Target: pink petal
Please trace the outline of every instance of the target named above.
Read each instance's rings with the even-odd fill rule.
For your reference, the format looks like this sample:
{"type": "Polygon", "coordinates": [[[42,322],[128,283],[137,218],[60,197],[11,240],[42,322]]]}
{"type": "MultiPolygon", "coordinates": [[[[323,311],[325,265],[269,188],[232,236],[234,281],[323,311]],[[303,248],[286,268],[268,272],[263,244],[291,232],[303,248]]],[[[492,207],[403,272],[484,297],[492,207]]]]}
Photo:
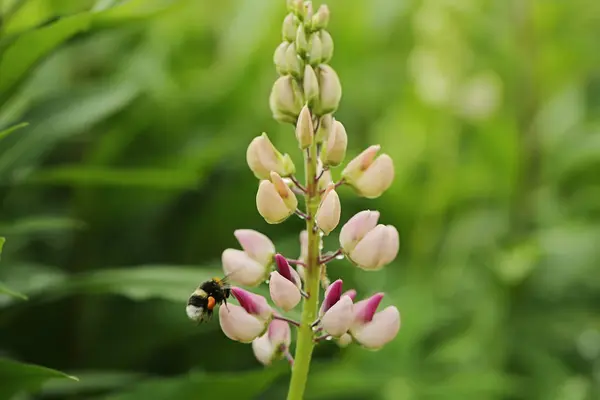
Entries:
{"type": "Polygon", "coordinates": [[[273,311],[264,297],[250,292],[240,288],[236,287],[231,287],[231,294],[237,299],[240,304],[240,306],[244,308],[247,313],[257,316],[263,319],[267,319],[271,316],[273,311]]]}
{"type": "Polygon", "coordinates": [[[321,309],[321,313],[325,313],[335,304],[339,301],[342,291],[343,282],[340,278],[329,285],[325,292],[324,299],[321,309]]]}
{"type": "Polygon", "coordinates": [[[249,343],[264,333],[267,328],[266,323],[251,315],[243,308],[234,304],[228,304],[228,307],[219,307],[219,318],[221,327],[226,336],[233,340],[245,343],[249,343]]]}
{"type": "Polygon", "coordinates": [[[272,241],[265,235],[257,231],[250,229],[239,229],[234,231],[234,235],[240,244],[242,248],[249,256],[263,265],[267,265],[270,263],[275,252],[275,247],[272,241]]]}
{"type": "Polygon", "coordinates": [[[265,365],[270,365],[272,362],[275,355],[276,351],[268,337],[268,334],[265,334],[256,339],[252,341],[252,347],[254,354],[258,361],[265,365]]]}
{"type": "Polygon", "coordinates": [[[346,296],[350,297],[353,302],[356,298],[357,292],[355,289],[351,289],[347,291],[341,294],[343,295],[340,296],[346,296]]]}
{"type": "Polygon", "coordinates": [[[222,254],[222,263],[225,274],[229,276],[232,281],[245,286],[256,286],[266,279],[266,267],[250,257],[248,254],[241,250],[233,249],[226,249],[222,254]]]}
{"type": "Polygon", "coordinates": [[[376,227],[380,215],[379,211],[363,210],[352,217],[344,224],[340,231],[339,239],[341,246],[344,250],[347,253],[351,252],[359,241],[370,231],[376,227]]]}
{"type": "Polygon", "coordinates": [[[384,293],[377,293],[369,298],[362,300],[358,302],[354,305],[354,315],[355,323],[362,324],[371,321],[376,311],[384,296],[384,293]]]}
{"type": "Polygon", "coordinates": [[[301,295],[297,286],[289,280],[284,278],[279,272],[273,271],[270,276],[269,289],[271,298],[276,305],[286,311],[293,309],[301,301],[301,295]]]}
{"type": "Polygon", "coordinates": [[[398,310],[395,306],[389,306],[380,312],[376,313],[371,321],[363,325],[353,327],[352,330],[353,337],[362,345],[367,348],[374,349],[379,349],[395,338],[400,328],[400,314],[398,310]]]}
{"type": "Polygon", "coordinates": [[[276,254],[275,256],[275,260],[278,271],[281,276],[295,284],[297,283],[292,275],[292,271],[290,266],[288,262],[285,257],[284,257],[280,254],[276,254]]]}
{"type": "Polygon", "coordinates": [[[276,319],[273,319],[269,325],[267,334],[270,341],[276,349],[282,346],[289,347],[291,343],[291,330],[288,322],[276,319]]]}
{"type": "Polygon", "coordinates": [[[325,331],[329,334],[335,337],[339,337],[348,331],[352,325],[353,319],[353,304],[351,299],[347,296],[342,298],[327,311],[321,318],[321,322],[325,331]]]}

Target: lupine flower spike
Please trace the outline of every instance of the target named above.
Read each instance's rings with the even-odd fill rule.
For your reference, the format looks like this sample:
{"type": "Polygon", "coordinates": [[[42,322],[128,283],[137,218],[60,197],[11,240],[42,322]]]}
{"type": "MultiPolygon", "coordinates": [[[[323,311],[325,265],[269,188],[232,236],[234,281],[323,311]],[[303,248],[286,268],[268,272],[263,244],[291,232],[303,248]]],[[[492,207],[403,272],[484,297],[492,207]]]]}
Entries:
{"type": "Polygon", "coordinates": [[[363,271],[377,271],[393,263],[399,251],[399,232],[393,225],[380,223],[381,213],[376,210],[362,210],[341,224],[340,192],[347,185],[358,195],[367,198],[380,197],[394,181],[394,162],[377,143],[369,146],[344,165],[353,128],[345,125],[334,116],[342,99],[342,86],[336,70],[330,65],[334,52],[333,36],[327,31],[331,13],[326,5],[314,6],[311,1],[287,0],[287,14],[281,20],[281,42],[273,51],[274,82],[267,102],[274,120],[291,127],[289,134],[296,138],[298,154],[304,157],[303,183],[296,176],[296,168],[290,155],[281,152],[273,145],[267,133],[258,134],[249,142],[245,157],[251,176],[257,180],[256,207],[259,214],[269,224],[278,224],[298,216],[306,226],[299,235],[298,259],[280,254],[269,237],[252,229],[239,229],[233,233],[242,249],[227,249],[221,254],[225,279],[215,279],[204,283],[195,291],[186,310],[190,319],[203,322],[210,319],[204,317],[218,307],[219,321],[223,334],[234,341],[250,344],[257,360],[266,367],[283,360],[293,365],[287,400],[303,400],[312,352],[315,346],[330,341],[341,347],[358,346],[377,351],[396,338],[400,328],[400,311],[391,304],[377,312],[384,296],[381,292],[356,302],[357,290],[343,290],[342,279],[329,279],[326,264],[344,258],[363,271]],[[339,248],[323,252],[322,236],[331,235],[339,226],[339,248]],[[266,298],[231,284],[256,287],[267,281],[271,304],[266,298]],[[302,320],[296,321],[285,314],[302,306],[302,320]],[[339,180],[334,181],[332,171],[340,167],[339,180]],[[297,196],[304,197],[301,211],[297,196]],[[321,285],[326,288],[324,294],[319,294],[321,285]],[[291,334],[291,329],[297,329],[297,335],[291,334]],[[295,335],[298,345],[292,346],[295,335]]]}

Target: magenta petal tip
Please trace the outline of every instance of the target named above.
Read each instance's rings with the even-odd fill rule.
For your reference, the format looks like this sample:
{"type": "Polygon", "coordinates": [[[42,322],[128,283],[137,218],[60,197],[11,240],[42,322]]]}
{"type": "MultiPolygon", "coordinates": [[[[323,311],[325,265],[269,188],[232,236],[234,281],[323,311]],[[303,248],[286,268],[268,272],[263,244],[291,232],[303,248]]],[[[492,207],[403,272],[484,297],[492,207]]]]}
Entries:
{"type": "Polygon", "coordinates": [[[343,283],[343,282],[340,278],[329,285],[325,293],[325,296],[321,310],[323,313],[329,310],[332,306],[338,302],[341,296],[343,283]]]}
{"type": "Polygon", "coordinates": [[[295,284],[297,283],[294,278],[291,271],[291,268],[286,258],[280,254],[276,254],[275,256],[275,260],[278,271],[283,277],[295,284]]]}

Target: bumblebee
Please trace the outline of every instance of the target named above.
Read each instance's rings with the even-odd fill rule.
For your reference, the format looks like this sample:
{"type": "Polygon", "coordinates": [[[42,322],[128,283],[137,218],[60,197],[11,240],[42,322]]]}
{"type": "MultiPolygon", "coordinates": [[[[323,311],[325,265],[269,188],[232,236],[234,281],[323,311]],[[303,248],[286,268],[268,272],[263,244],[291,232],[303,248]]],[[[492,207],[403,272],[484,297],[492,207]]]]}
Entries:
{"type": "Polygon", "coordinates": [[[192,294],[189,298],[186,308],[186,312],[189,318],[199,323],[210,321],[215,307],[224,304],[227,308],[227,300],[230,296],[231,288],[228,282],[228,276],[221,278],[214,278],[201,284],[192,294]]]}

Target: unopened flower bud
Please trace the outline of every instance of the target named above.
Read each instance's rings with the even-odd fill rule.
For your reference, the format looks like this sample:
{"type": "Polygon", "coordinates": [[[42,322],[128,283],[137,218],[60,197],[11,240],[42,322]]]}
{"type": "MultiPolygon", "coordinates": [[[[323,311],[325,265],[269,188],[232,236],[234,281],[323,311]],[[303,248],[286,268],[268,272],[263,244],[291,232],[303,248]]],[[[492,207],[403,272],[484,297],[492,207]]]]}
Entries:
{"type": "Polygon", "coordinates": [[[372,230],[360,241],[349,255],[350,260],[364,270],[378,270],[393,261],[396,257],[399,250],[399,235],[397,229],[393,226],[379,224],[372,230]]]}
{"type": "Polygon", "coordinates": [[[258,179],[269,179],[271,170],[277,173],[281,176],[289,176],[295,173],[295,167],[292,160],[288,154],[282,154],[274,147],[267,134],[263,133],[262,135],[254,138],[248,146],[246,156],[248,166],[258,179]]]}
{"type": "Polygon", "coordinates": [[[304,4],[304,21],[307,21],[310,25],[310,22],[312,19],[314,15],[314,11],[312,3],[312,1],[306,1],[304,4]]]}
{"type": "Polygon", "coordinates": [[[278,78],[274,84],[269,99],[270,108],[275,119],[282,122],[295,122],[298,115],[304,103],[302,96],[301,90],[298,84],[291,75],[286,75],[278,78]]]}
{"type": "Polygon", "coordinates": [[[312,106],[319,96],[319,87],[317,77],[314,70],[312,66],[308,64],[305,65],[303,85],[305,98],[309,106],[312,106]]]}
{"type": "Polygon", "coordinates": [[[318,33],[311,34],[310,42],[309,59],[309,65],[316,66],[320,64],[322,59],[322,45],[321,40],[318,33]]]}
{"type": "Polygon", "coordinates": [[[301,23],[297,28],[295,34],[295,42],[297,53],[301,56],[303,56],[307,54],[308,48],[308,39],[307,39],[304,26],[301,23]]]}
{"type": "Polygon", "coordinates": [[[226,336],[233,340],[248,344],[266,332],[268,325],[271,320],[273,315],[273,311],[264,297],[251,293],[239,288],[233,287],[231,292],[241,305],[230,304],[226,307],[219,307],[219,315],[220,325],[226,336]]]}
{"type": "Polygon", "coordinates": [[[396,257],[399,250],[399,235],[397,229],[390,225],[376,225],[380,214],[376,211],[362,211],[354,216],[342,227],[339,238],[342,249],[347,258],[356,265],[365,270],[378,270],[393,261],[396,257]]]}
{"type": "Polygon", "coordinates": [[[395,174],[393,161],[389,155],[383,154],[376,158],[377,154],[380,149],[380,145],[372,145],[348,163],[342,172],[342,176],[349,185],[360,195],[367,198],[374,198],[378,197],[391,186],[395,174]]]}
{"type": "Polygon", "coordinates": [[[260,182],[256,200],[257,208],[260,214],[267,223],[274,224],[282,222],[295,212],[298,204],[298,200],[294,194],[279,175],[275,172],[271,172],[270,176],[271,180],[264,180],[260,182]]]}
{"type": "Polygon", "coordinates": [[[248,229],[239,229],[233,233],[244,250],[230,249],[226,249],[222,254],[222,263],[225,274],[229,275],[231,280],[240,284],[247,286],[256,286],[266,279],[269,265],[271,264],[275,251],[274,245],[268,237],[259,232],[248,229]]]}
{"type": "Polygon", "coordinates": [[[326,235],[327,235],[336,228],[339,223],[341,214],[341,206],[339,197],[335,189],[335,184],[330,183],[328,188],[327,188],[320,205],[316,214],[316,223],[319,228],[326,235]]]}
{"type": "Polygon", "coordinates": [[[341,84],[338,76],[334,69],[330,66],[326,64],[321,64],[316,69],[320,93],[318,105],[318,111],[317,115],[322,115],[331,113],[337,110],[342,94],[341,84]]]}
{"type": "Polygon", "coordinates": [[[327,28],[330,16],[330,12],[328,6],[324,4],[322,4],[317,11],[313,16],[311,26],[312,26],[312,30],[316,31],[318,30],[327,28]]]}
{"type": "Polygon", "coordinates": [[[253,351],[258,361],[265,365],[269,365],[274,361],[281,358],[286,350],[289,348],[291,341],[291,334],[289,324],[283,320],[273,319],[269,325],[267,332],[252,342],[253,351]]]}
{"type": "Polygon", "coordinates": [[[328,168],[327,170],[326,169],[322,174],[320,180],[319,178],[318,186],[318,190],[321,191],[326,190],[329,185],[333,183],[331,172],[328,168]]]}
{"type": "Polygon", "coordinates": [[[284,277],[277,271],[273,271],[270,276],[269,289],[271,298],[276,305],[285,311],[289,311],[298,305],[301,299],[301,294],[299,288],[292,282],[284,277]]]}
{"type": "Polygon", "coordinates": [[[309,108],[305,105],[302,109],[299,116],[295,131],[298,142],[301,149],[305,149],[311,146],[313,139],[313,128],[312,117],[309,108]]]}
{"type": "Polygon", "coordinates": [[[317,143],[322,143],[328,140],[328,138],[333,127],[334,118],[333,118],[332,114],[327,114],[320,117],[319,127],[315,136],[317,143]]]}
{"type": "Polygon", "coordinates": [[[252,346],[253,352],[258,361],[264,365],[268,366],[272,363],[275,357],[275,349],[272,345],[268,337],[268,333],[266,333],[261,336],[257,338],[252,341],[252,346]]]}
{"type": "Polygon", "coordinates": [[[304,0],[287,0],[287,9],[295,15],[301,19],[303,18],[305,10],[304,4],[304,0]]]}
{"type": "Polygon", "coordinates": [[[277,73],[282,76],[288,74],[288,64],[286,60],[286,51],[290,44],[291,43],[283,41],[275,50],[273,57],[273,60],[277,73]]]}
{"type": "Polygon", "coordinates": [[[341,164],[345,157],[348,140],[346,130],[342,123],[334,120],[332,128],[328,135],[327,142],[322,151],[321,155],[321,159],[325,165],[332,166],[337,166],[341,164]]]}
{"type": "Polygon", "coordinates": [[[380,215],[379,211],[363,210],[352,217],[345,223],[341,229],[339,237],[340,244],[345,253],[351,252],[359,241],[363,239],[366,234],[377,226],[380,215]]]}
{"type": "Polygon", "coordinates": [[[379,312],[375,312],[383,296],[381,292],[369,298],[358,302],[354,305],[354,319],[350,331],[353,337],[364,347],[375,350],[379,349],[395,338],[400,328],[400,314],[398,310],[395,306],[390,306],[379,312]]]}
{"type": "Polygon", "coordinates": [[[347,333],[344,333],[337,341],[338,345],[343,348],[347,347],[348,346],[352,343],[353,340],[351,335],[347,333]]]}
{"type": "Polygon", "coordinates": [[[284,41],[291,42],[295,41],[297,29],[299,24],[293,13],[289,13],[285,18],[283,22],[282,31],[282,36],[284,41]]]}
{"type": "Polygon", "coordinates": [[[319,32],[321,44],[321,63],[328,63],[332,59],[334,50],[334,43],[332,38],[330,34],[326,30],[322,30],[319,32]]]}
{"type": "Polygon", "coordinates": [[[352,300],[348,296],[344,296],[331,307],[327,310],[321,318],[321,323],[325,331],[333,337],[339,337],[346,333],[350,328],[354,319],[353,306],[352,300]]]}
{"type": "Polygon", "coordinates": [[[304,71],[304,64],[302,60],[299,56],[296,49],[296,45],[292,42],[286,49],[285,57],[287,65],[287,71],[295,77],[297,78],[301,78],[304,71]]]}

